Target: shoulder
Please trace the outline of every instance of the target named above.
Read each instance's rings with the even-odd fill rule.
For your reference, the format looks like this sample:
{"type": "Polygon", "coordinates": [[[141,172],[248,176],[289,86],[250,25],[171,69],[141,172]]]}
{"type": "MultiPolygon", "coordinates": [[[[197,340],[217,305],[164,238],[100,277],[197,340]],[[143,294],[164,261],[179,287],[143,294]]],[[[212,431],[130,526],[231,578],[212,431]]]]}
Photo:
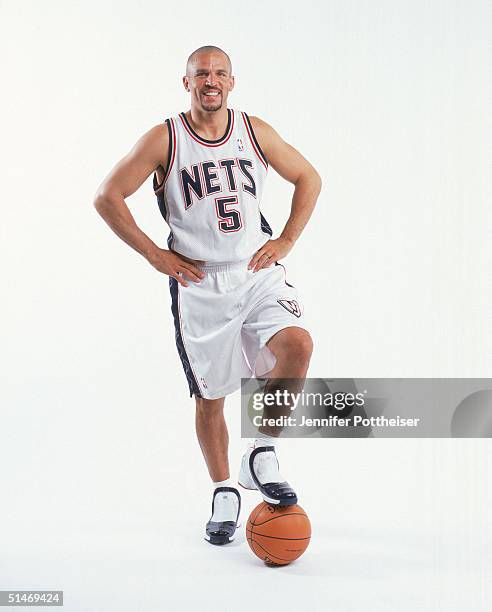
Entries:
{"type": "Polygon", "coordinates": [[[268,158],[271,148],[277,146],[281,139],[279,135],[273,127],[265,121],[256,116],[248,116],[249,121],[254,135],[258,141],[266,156],[268,158]]]}
{"type": "Polygon", "coordinates": [[[266,133],[274,131],[271,125],[270,125],[259,117],[247,115],[248,118],[255,132],[257,131],[266,133]]]}
{"type": "Polygon", "coordinates": [[[141,155],[147,158],[152,159],[159,163],[166,160],[169,147],[169,130],[166,122],[164,122],[154,126],[148,130],[139,138],[134,147],[133,153],[137,155],[141,155]]]}
{"type": "Polygon", "coordinates": [[[275,141],[275,140],[279,139],[279,135],[275,129],[268,123],[262,119],[256,116],[248,116],[249,121],[254,133],[260,142],[266,146],[270,143],[275,141]]]}
{"type": "Polygon", "coordinates": [[[151,128],[146,132],[143,135],[140,140],[148,144],[154,144],[158,142],[162,143],[162,140],[169,141],[169,132],[167,122],[163,122],[151,128]]]}

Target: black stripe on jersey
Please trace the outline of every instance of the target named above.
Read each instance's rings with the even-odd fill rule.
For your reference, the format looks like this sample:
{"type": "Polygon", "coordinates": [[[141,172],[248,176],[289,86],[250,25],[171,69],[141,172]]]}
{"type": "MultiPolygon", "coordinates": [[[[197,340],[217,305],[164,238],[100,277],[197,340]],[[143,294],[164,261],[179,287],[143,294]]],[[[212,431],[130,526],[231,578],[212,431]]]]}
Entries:
{"type": "Polygon", "coordinates": [[[163,190],[156,192],[156,194],[158,206],[162,216],[166,222],[167,223],[169,223],[168,219],[169,217],[169,209],[164,194],[164,190],[163,190]]]}
{"type": "Polygon", "coordinates": [[[170,119],[166,119],[165,122],[167,126],[169,138],[168,153],[166,168],[163,168],[164,172],[164,177],[161,183],[159,185],[157,178],[157,174],[155,171],[153,178],[153,184],[154,192],[161,190],[168,177],[168,173],[170,169],[174,146],[175,146],[172,128],[171,129],[170,119]]]}
{"type": "Polygon", "coordinates": [[[169,250],[173,250],[174,242],[174,236],[171,230],[170,233],[168,237],[167,242],[169,250]]]}
{"type": "Polygon", "coordinates": [[[254,131],[248,115],[246,114],[248,113],[243,112],[244,116],[245,117],[251,132],[251,135],[257,148],[263,159],[266,165],[268,166],[268,161],[259,144],[254,131]]]}
{"type": "MultiPolygon", "coordinates": [[[[164,194],[164,190],[156,193],[158,205],[161,214],[168,225],[169,225],[169,207],[165,198],[164,194]]],[[[172,250],[174,243],[174,236],[171,229],[167,240],[168,248],[172,250]]]]}
{"type": "Polygon", "coordinates": [[[205,139],[195,132],[188,120],[184,112],[180,113],[181,116],[185,122],[188,128],[193,135],[195,137],[199,140],[205,143],[212,144],[217,144],[223,141],[228,136],[231,125],[232,117],[232,113],[231,109],[227,109],[228,115],[228,120],[226,129],[224,135],[218,139],[214,140],[205,139]]]}
{"type": "Polygon", "coordinates": [[[179,306],[179,296],[178,292],[179,282],[173,277],[169,277],[169,284],[172,302],[171,305],[171,310],[173,315],[175,330],[175,335],[177,350],[182,362],[183,368],[188,382],[191,398],[194,393],[196,397],[202,397],[200,389],[196,379],[184,345],[181,329],[179,306]]]}
{"type": "Polygon", "coordinates": [[[260,215],[261,229],[264,233],[268,234],[271,237],[273,234],[272,230],[269,224],[263,215],[260,210],[260,215]]]}

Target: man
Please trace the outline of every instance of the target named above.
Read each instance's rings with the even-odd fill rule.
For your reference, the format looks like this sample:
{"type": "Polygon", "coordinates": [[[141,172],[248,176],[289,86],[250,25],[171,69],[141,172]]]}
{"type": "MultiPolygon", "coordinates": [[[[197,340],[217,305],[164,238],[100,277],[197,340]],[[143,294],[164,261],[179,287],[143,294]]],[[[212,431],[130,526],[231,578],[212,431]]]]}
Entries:
{"type": "MultiPolygon", "coordinates": [[[[142,255],[160,272],[169,275],[177,346],[196,407],[196,432],[213,484],[212,515],[206,527],[206,538],[213,544],[229,543],[234,538],[240,507],[240,495],[230,476],[228,461],[228,434],[223,412],[225,396],[239,388],[241,378],[255,375],[270,379],[305,379],[312,350],[311,336],[303,327],[301,310],[295,289],[286,282],[283,266],[277,263],[289,253],[309,219],[320,191],[321,181],[315,169],[264,121],[227,108],[227,99],[234,86],[230,59],[223,50],[207,45],[194,51],[188,59],[183,85],[191,96],[191,109],[151,129],[115,167],[101,185],[94,200],[96,209],[117,235],[142,255]],[[138,227],[125,202],[152,173],[159,207],[171,230],[167,249],[160,248],[138,227]],[[272,240],[272,232],[259,207],[264,183],[269,165],[295,187],[289,218],[279,238],[272,240]]],[[[275,438],[265,431],[249,446],[242,463],[239,482],[245,488],[258,489],[268,503],[287,505],[297,503],[297,495],[280,474],[274,448],[275,438]]]]}

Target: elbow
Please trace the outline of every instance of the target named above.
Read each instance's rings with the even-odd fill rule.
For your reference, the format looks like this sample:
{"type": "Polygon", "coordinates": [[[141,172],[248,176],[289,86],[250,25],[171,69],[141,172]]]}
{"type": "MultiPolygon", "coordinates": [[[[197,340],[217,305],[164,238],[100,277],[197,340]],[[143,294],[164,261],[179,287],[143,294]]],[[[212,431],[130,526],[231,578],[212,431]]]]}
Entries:
{"type": "Polygon", "coordinates": [[[320,175],[314,167],[310,163],[298,176],[297,180],[293,183],[296,185],[301,184],[312,193],[314,193],[317,197],[321,191],[322,187],[322,180],[320,175]]]}
{"type": "Polygon", "coordinates": [[[316,194],[316,198],[320,194],[322,186],[322,180],[320,175],[315,168],[311,166],[304,176],[305,184],[309,185],[309,189],[316,194]]]}
{"type": "Polygon", "coordinates": [[[98,191],[95,195],[93,201],[93,205],[97,212],[99,212],[103,209],[106,200],[100,190],[98,190],[98,191]]]}
{"type": "Polygon", "coordinates": [[[318,194],[318,196],[321,191],[322,187],[322,180],[320,175],[313,167],[313,182],[315,186],[316,190],[318,194]]]}
{"type": "Polygon", "coordinates": [[[108,209],[111,205],[111,201],[107,194],[101,187],[97,192],[93,200],[93,205],[97,212],[102,216],[104,216],[104,214],[108,209]]]}

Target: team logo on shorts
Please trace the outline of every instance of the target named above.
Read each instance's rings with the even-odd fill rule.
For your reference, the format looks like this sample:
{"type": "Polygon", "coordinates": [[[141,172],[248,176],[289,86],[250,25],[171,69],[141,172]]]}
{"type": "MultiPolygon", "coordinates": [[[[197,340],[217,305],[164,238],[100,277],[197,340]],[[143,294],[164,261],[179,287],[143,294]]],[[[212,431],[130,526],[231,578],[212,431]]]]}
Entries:
{"type": "Polygon", "coordinates": [[[280,300],[277,300],[278,303],[289,312],[298,318],[301,316],[301,309],[298,302],[295,300],[289,300],[284,299],[280,300]]]}
{"type": "Polygon", "coordinates": [[[244,146],[243,142],[241,138],[237,138],[237,141],[238,149],[240,152],[244,151],[244,146]]]}

